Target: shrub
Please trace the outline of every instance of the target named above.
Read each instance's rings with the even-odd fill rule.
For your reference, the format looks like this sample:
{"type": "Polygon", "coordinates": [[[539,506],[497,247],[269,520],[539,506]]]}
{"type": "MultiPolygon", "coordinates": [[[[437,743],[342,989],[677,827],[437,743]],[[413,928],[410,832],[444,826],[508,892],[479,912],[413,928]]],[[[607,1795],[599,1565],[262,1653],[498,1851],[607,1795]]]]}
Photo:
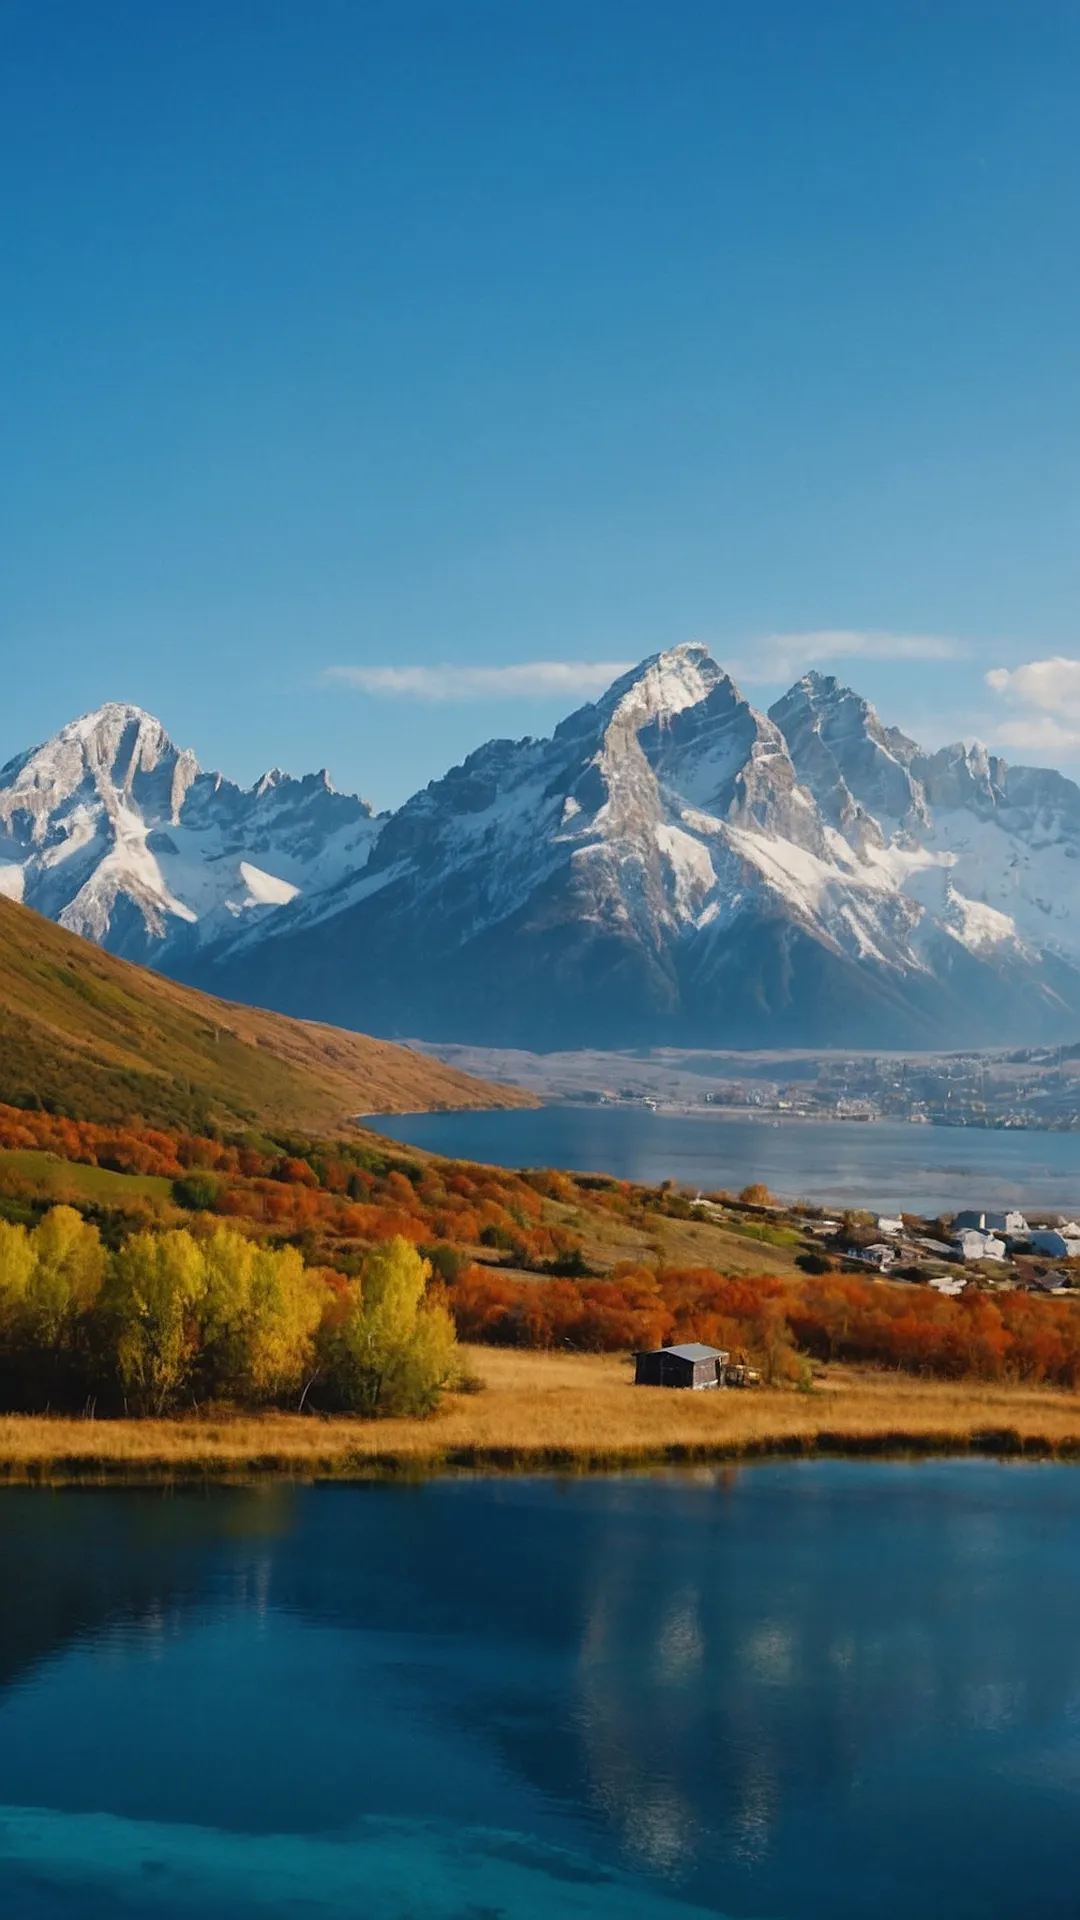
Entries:
{"type": "Polygon", "coordinates": [[[434,1276],[449,1287],[453,1287],[470,1265],[469,1257],[462,1249],[447,1242],[443,1241],[419,1247],[420,1254],[430,1263],[434,1276]]]}
{"type": "Polygon", "coordinates": [[[817,1251],[807,1251],[796,1256],[795,1264],[799,1269],[808,1274],[815,1275],[823,1275],[833,1271],[833,1261],[826,1255],[817,1251]]]}
{"type": "Polygon", "coordinates": [[[207,1170],[193,1170],[172,1181],[172,1197],[176,1204],[190,1211],[213,1211],[221,1196],[223,1183],[217,1175],[207,1170]]]}
{"type": "Polygon", "coordinates": [[[775,1204],[770,1190],[764,1183],[751,1183],[741,1190],[738,1197],[740,1203],[746,1206],[770,1206],[775,1204]]]}

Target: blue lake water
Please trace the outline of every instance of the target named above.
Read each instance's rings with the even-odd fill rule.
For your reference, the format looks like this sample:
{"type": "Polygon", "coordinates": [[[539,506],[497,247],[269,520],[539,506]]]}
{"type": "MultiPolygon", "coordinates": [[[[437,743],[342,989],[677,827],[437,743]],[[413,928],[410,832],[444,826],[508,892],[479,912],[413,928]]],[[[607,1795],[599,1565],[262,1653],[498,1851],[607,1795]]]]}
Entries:
{"type": "Polygon", "coordinates": [[[125,1916],[343,1920],[693,1920],[694,1915],[760,1916],[760,1920],[1073,1920],[1080,1902],[1080,1473],[1070,1467],[936,1462],[913,1465],[835,1461],[579,1481],[458,1479],[403,1486],[218,1488],[203,1492],[6,1489],[0,1495],[0,1912],[14,1920],[125,1920],[125,1916]]]}
{"type": "Polygon", "coordinates": [[[1080,1134],[943,1128],[903,1123],[760,1122],[711,1115],[652,1112],[645,1109],[567,1105],[512,1112],[430,1113],[376,1117],[369,1123],[391,1138],[447,1155],[509,1167],[561,1167],[579,1171],[600,1171],[650,1184],[669,1178],[705,1189],[734,1190],[761,1180],[780,1196],[858,1206],[903,1207],[930,1215],[976,1205],[1042,1207],[1071,1213],[1080,1211],[1080,1134]]]}

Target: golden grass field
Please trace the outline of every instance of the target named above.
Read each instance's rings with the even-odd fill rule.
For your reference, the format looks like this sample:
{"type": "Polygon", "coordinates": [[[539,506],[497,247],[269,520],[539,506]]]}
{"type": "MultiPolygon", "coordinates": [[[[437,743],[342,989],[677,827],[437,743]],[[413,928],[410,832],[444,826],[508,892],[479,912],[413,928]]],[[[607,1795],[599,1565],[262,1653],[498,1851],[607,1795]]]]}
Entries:
{"type": "Polygon", "coordinates": [[[448,1396],[432,1420],[363,1421],[277,1414],[259,1416],[212,1413],[162,1421],[94,1421],[56,1417],[0,1416],[0,1479],[52,1479],[224,1477],[276,1472],[302,1477],[353,1477],[465,1467],[580,1470],[667,1461],[721,1459],[781,1452],[979,1451],[1080,1456],[1080,1396],[1053,1389],[917,1380],[911,1377],[838,1367],[823,1372],[811,1393],[774,1389],[696,1393],[633,1388],[630,1364],[621,1356],[580,1356],[469,1348],[466,1357],[484,1390],[448,1396]]]}

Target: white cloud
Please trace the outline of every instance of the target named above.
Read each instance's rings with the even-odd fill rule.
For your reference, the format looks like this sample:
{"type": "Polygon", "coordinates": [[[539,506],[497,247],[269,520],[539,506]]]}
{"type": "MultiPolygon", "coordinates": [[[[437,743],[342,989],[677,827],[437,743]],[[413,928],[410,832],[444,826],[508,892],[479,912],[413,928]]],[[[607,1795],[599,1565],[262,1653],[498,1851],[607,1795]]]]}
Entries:
{"type": "Polygon", "coordinates": [[[1073,754],[1080,745],[1080,728],[1064,726],[1050,716],[1040,716],[1000,724],[994,731],[994,743],[1025,750],[1064,754],[1073,754]]]}
{"type": "Polygon", "coordinates": [[[950,637],[934,635],[911,635],[840,629],[769,635],[755,643],[752,655],[731,664],[733,674],[751,684],[785,684],[799,677],[812,666],[847,659],[895,661],[953,661],[966,659],[971,651],[966,643],[950,637]]]}
{"type": "Polygon", "coordinates": [[[998,744],[1049,755],[1072,756],[1080,749],[1080,661],[1057,655],[1048,659],[1024,663],[1013,669],[997,668],[985,674],[986,684],[1013,710],[1015,717],[1005,719],[996,726],[995,740],[998,744]]]}
{"type": "Polygon", "coordinates": [[[1068,718],[1080,722],[1080,661],[1061,656],[1025,663],[1013,669],[996,668],[985,675],[987,685],[1017,706],[1068,718]]]}
{"type": "Polygon", "coordinates": [[[409,697],[432,702],[458,702],[486,699],[551,700],[598,695],[629,668],[632,662],[540,661],[499,667],[419,666],[336,667],[327,669],[324,677],[349,685],[375,697],[409,697]]]}

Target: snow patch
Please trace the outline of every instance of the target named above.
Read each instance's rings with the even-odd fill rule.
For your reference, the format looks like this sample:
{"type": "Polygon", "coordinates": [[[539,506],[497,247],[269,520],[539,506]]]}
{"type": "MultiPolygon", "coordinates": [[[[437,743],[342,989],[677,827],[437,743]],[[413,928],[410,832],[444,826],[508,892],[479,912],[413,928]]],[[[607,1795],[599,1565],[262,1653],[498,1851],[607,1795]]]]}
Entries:
{"type": "Polygon", "coordinates": [[[251,902],[258,905],[274,906],[287,904],[299,894],[300,889],[291,883],[276,877],[245,861],[240,861],[239,874],[245,885],[251,902]]]}
{"type": "Polygon", "coordinates": [[[695,920],[706,897],[716,886],[716,876],[708,849],[699,841],[677,826],[661,824],[656,829],[657,843],[669,866],[673,883],[675,912],[680,921],[695,920]]]}
{"type": "Polygon", "coordinates": [[[972,952],[986,951],[1007,942],[1016,942],[1017,932],[1015,922],[1007,915],[983,903],[968,899],[953,888],[942,919],[947,931],[972,952]]]}

